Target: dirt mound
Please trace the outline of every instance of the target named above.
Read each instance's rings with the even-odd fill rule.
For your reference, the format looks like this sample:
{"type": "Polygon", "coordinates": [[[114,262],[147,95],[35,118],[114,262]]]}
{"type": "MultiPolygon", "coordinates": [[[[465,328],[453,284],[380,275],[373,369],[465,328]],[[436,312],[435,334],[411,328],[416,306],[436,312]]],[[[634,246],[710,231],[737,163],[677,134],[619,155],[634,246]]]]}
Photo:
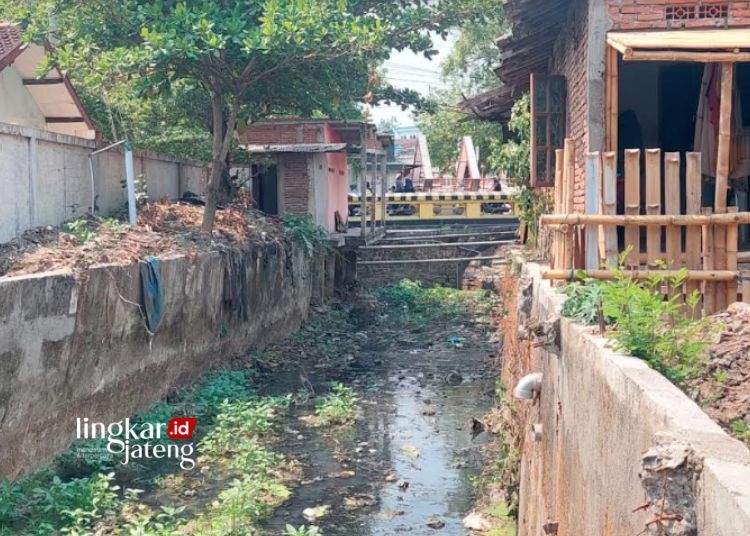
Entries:
{"type": "Polygon", "coordinates": [[[278,220],[267,217],[256,211],[237,206],[218,211],[213,232],[210,238],[199,233],[204,208],[185,204],[150,203],[139,210],[138,225],[131,227],[114,218],[104,219],[88,215],[61,228],[45,227],[28,230],[20,237],[0,246],[0,276],[11,276],[63,269],[82,270],[101,263],[128,264],[138,262],[150,255],[168,256],[208,250],[222,245],[243,244],[259,244],[284,240],[284,231],[278,220]]]}
{"type": "Polygon", "coordinates": [[[739,438],[747,441],[748,437],[737,431],[743,428],[742,423],[750,424],[750,304],[734,303],[726,312],[714,316],[712,322],[720,326],[721,331],[715,341],[709,348],[709,361],[704,375],[691,386],[692,395],[696,400],[712,418],[739,438]]]}

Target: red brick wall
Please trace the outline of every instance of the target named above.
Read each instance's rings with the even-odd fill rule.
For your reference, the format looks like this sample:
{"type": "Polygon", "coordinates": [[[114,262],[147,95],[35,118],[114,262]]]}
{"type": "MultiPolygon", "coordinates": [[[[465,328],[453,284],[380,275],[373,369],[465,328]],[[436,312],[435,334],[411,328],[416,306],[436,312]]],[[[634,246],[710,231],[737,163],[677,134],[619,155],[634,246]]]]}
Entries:
{"type": "Polygon", "coordinates": [[[265,123],[262,122],[251,125],[239,135],[240,142],[247,144],[285,144],[308,143],[322,143],[326,142],[324,129],[326,125],[322,123],[318,124],[305,124],[279,123],[271,122],[265,123]]]}
{"type": "Polygon", "coordinates": [[[552,62],[552,73],[563,75],[567,78],[567,136],[575,139],[576,145],[575,210],[582,212],[584,207],[584,165],[588,142],[587,137],[587,122],[588,110],[587,105],[588,9],[586,0],[575,0],[569,14],[569,18],[555,46],[552,62]]]}
{"type": "Polygon", "coordinates": [[[739,26],[750,26],[750,1],[716,0],[607,0],[614,30],[660,29],[677,28],[697,28],[739,26]],[[696,18],[685,20],[667,20],[667,6],[686,7],[693,10],[696,6],[710,6],[719,4],[728,5],[728,18],[696,18]]]}
{"type": "Polygon", "coordinates": [[[311,180],[308,167],[308,159],[310,156],[303,154],[286,154],[280,156],[280,165],[282,172],[282,190],[283,208],[284,212],[302,216],[309,213],[310,184],[311,180]]]}

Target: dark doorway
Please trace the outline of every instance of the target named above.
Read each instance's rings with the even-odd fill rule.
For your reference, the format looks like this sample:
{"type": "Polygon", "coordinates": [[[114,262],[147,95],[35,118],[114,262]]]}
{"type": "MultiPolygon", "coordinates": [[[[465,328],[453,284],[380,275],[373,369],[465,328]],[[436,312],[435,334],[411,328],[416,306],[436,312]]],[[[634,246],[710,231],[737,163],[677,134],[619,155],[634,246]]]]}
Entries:
{"type": "Polygon", "coordinates": [[[278,202],[278,176],[277,167],[274,163],[269,165],[253,165],[253,195],[257,202],[259,210],[271,215],[278,215],[279,211],[278,202]]]}

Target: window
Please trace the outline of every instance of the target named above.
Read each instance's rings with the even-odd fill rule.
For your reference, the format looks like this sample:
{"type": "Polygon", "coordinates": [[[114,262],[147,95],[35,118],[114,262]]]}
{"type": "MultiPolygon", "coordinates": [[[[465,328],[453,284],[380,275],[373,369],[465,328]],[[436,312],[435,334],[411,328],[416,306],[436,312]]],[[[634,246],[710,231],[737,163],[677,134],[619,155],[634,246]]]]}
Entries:
{"type": "Polygon", "coordinates": [[[531,187],[549,187],[554,186],[555,172],[555,150],[563,147],[566,129],[565,119],[566,115],[566,79],[562,76],[550,76],[531,74],[531,187]]]}

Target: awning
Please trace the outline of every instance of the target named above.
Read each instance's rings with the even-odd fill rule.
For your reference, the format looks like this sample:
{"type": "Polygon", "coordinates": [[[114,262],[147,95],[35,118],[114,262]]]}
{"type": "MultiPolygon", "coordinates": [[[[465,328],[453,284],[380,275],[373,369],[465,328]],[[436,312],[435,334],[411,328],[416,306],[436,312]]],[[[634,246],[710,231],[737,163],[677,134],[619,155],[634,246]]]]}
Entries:
{"type": "Polygon", "coordinates": [[[267,144],[263,145],[259,144],[249,145],[245,145],[244,148],[248,153],[255,154],[284,153],[319,153],[342,152],[347,152],[348,146],[346,143],[308,143],[306,144],[267,144]]]}
{"type": "Polygon", "coordinates": [[[637,61],[673,61],[718,62],[750,61],[750,29],[712,29],[707,30],[638,31],[634,32],[610,32],[607,39],[608,44],[623,54],[624,60],[637,61]]]}

